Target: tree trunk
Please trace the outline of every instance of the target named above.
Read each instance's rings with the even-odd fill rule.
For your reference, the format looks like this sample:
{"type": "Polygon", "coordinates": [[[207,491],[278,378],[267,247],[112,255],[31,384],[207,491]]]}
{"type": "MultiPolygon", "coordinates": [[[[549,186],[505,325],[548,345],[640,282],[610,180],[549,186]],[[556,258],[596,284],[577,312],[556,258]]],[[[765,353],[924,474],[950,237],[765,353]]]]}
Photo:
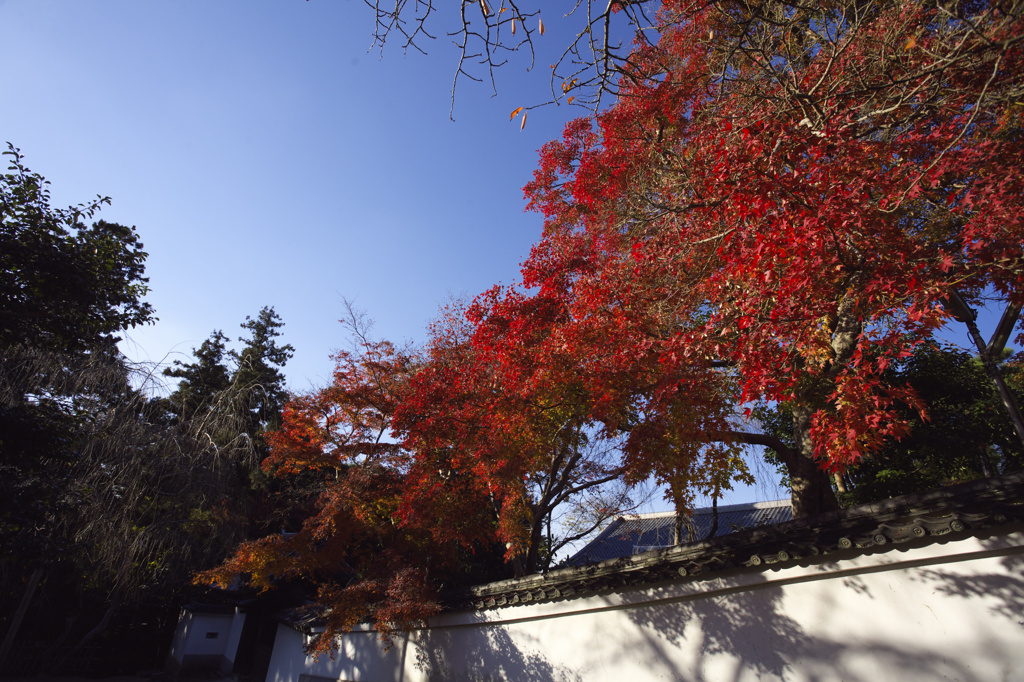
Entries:
{"type": "Polygon", "coordinates": [[[783,462],[791,481],[791,497],[794,518],[801,518],[837,510],[839,505],[832,488],[829,476],[819,467],[813,456],[813,445],[809,435],[810,419],[813,411],[806,407],[802,408],[794,407],[794,435],[798,448],[794,449],[774,436],[758,433],[732,432],[721,437],[722,442],[736,442],[769,447],[775,451],[783,462]]]}
{"type": "MultiPolygon", "coordinates": [[[[534,574],[539,572],[540,554],[540,550],[543,537],[543,517],[539,517],[535,516],[535,520],[531,528],[531,534],[529,546],[522,569],[528,574],[534,574]]],[[[535,515],[538,510],[533,510],[535,515]]]]}
{"type": "Polygon", "coordinates": [[[719,525],[718,504],[718,497],[720,493],[720,489],[717,485],[712,500],[712,523],[709,531],[706,537],[707,540],[713,539],[717,533],[719,525]]]}
{"type": "Polygon", "coordinates": [[[1020,306],[1009,304],[991,341],[986,344],[976,323],[977,312],[969,307],[960,295],[955,291],[942,302],[948,306],[955,319],[965,324],[978,350],[981,361],[986,372],[994,383],[1021,444],[1024,445],[1024,418],[1014,396],[1005,383],[997,363],[1000,354],[1021,310],[1020,306]]]}
{"type": "Polygon", "coordinates": [[[57,638],[46,650],[43,656],[43,661],[48,661],[53,660],[70,635],[77,619],[77,614],[69,616],[65,619],[65,623],[64,628],[61,633],[57,638]]]}
{"type": "Polygon", "coordinates": [[[678,488],[673,483],[670,488],[675,514],[673,532],[673,544],[676,546],[687,543],[692,542],[696,540],[692,518],[683,503],[683,497],[678,488]],[[687,530],[685,542],[683,539],[683,528],[687,530]]]}
{"type": "Polygon", "coordinates": [[[1016,303],[1009,303],[1003,313],[995,331],[986,347],[989,354],[995,358],[999,358],[1002,354],[1006,344],[1016,324],[1018,318],[1024,306],[1016,303]]]}
{"type": "Polygon", "coordinates": [[[63,665],[83,648],[106,630],[114,614],[121,604],[123,592],[121,587],[117,587],[111,595],[109,604],[102,617],[95,627],[85,635],[69,650],[52,664],[45,667],[43,671],[49,674],[57,672],[63,665]]]}
{"type": "Polygon", "coordinates": [[[2,644],[0,644],[0,666],[2,666],[9,653],[26,612],[43,573],[43,568],[36,568],[31,575],[20,603],[9,625],[8,630],[2,644]]]}
{"type": "Polygon", "coordinates": [[[815,378],[794,396],[792,409],[793,417],[793,432],[795,447],[788,458],[783,454],[792,485],[792,505],[794,518],[802,518],[839,510],[839,505],[828,475],[820,467],[814,455],[814,444],[811,437],[811,420],[816,411],[825,404],[837,377],[852,358],[863,331],[863,323],[858,313],[858,298],[856,294],[860,288],[861,272],[856,271],[847,283],[848,293],[841,299],[834,315],[829,321],[830,343],[833,353],[831,365],[824,374],[815,378]]]}
{"type": "Polygon", "coordinates": [[[789,474],[792,488],[792,505],[794,518],[802,518],[838,510],[839,506],[828,476],[818,465],[813,455],[813,443],[810,436],[810,424],[813,410],[804,405],[794,405],[793,411],[795,450],[787,457],[781,453],[789,474]]]}

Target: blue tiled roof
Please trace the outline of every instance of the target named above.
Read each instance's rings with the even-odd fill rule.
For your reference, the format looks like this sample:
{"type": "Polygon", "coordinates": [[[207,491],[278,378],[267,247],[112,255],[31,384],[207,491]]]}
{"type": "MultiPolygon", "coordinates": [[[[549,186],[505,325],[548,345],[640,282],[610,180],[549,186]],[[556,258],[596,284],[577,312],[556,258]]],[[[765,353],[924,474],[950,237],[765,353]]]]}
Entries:
{"type": "MultiPolygon", "coordinates": [[[[621,516],[615,520],[584,548],[565,562],[564,566],[577,566],[631,555],[658,548],[672,546],[674,541],[675,514],[671,512],[621,516]]],[[[780,523],[792,520],[792,511],[790,500],[773,501],[723,506],[718,506],[718,527],[716,537],[749,528],[780,523]]],[[[684,520],[681,543],[706,540],[712,525],[712,508],[695,509],[691,516],[684,520]]]]}

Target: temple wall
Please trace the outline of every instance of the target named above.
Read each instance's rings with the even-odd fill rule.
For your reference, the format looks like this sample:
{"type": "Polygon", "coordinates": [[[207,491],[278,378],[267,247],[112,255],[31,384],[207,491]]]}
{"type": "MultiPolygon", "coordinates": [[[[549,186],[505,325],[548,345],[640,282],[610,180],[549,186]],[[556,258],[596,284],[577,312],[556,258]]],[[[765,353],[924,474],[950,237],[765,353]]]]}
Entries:
{"type": "Polygon", "coordinates": [[[268,682],[340,680],[394,682],[533,680],[643,682],[650,680],[721,681],[795,680],[860,682],[957,680],[962,682],[1024,679],[1024,531],[1011,532],[921,543],[891,544],[874,549],[839,552],[771,566],[725,572],[705,580],[684,578],[647,587],[551,602],[511,606],[483,611],[444,614],[386,648],[371,631],[356,631],[342,638],[333,661],[325,656],[316,661],[301,652],[306,635],[281,624],[267,678],[268,682]]]}

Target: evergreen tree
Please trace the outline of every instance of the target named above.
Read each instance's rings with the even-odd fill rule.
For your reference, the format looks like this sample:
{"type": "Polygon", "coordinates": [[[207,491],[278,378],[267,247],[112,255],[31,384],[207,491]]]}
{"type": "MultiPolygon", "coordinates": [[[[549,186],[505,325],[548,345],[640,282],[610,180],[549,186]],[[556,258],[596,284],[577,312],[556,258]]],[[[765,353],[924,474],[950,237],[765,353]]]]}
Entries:
{"type": "MultiPolygon", "coordinates": [[[[899,440],[891,440],[877,455],[865,459],[848,473],[851,502],[866,502],[975,479],[1021,468],[1024,453],[997,394],[979,359],[959,349],[927,343],[890,370],[892,380],[908,383],[927,406],[926,420],[910,407],[902,409],[910,427],[909,433],[899,440]]],[[[1021,368],[1018,362],[1007,362],[1001,368],[1012,386],[1018,382],[1021,368]]]]}
{"type": "Polygon", "coordinates": [[[228,389],[231,383],[230,371],[225,363],[227,337],[219,330],[215,330],[197,349],[192,349],[196,361],[188,363],[175,360],[172,367],[164,369],[163,375],[179,379],[178,388],[168,397],[169,408],[174,414],[182,418],[190,418],[202,410],[209,410],[213,406],[219,395],[228,389]]]}
{"type": "MultiPolygon", "coordinates": [[[[900,439],[889,439],[881,450],[848,469],[844,476],[834,479],[844,502],[851,504],[869,502],[1021,469],[1024,464],[1024,452],[996,392],[979,359],[960,349],[931,342],[919,346],[911,356],[893,364],[886,372],[886,380],[895,385],[909,385],[926,407],[926,419],[910,406],[900,408],[900,416],[908,422],[909,432],[900,439]]],[[[765,432],[786,444],[792,442],[792,416],[787,405],[760,405],[752,411],[765,432]]],[[[1000,368],[1019,401],[1024,387],[1024,367],[1019,356],[1012,356],[1006,351],[1000,368]]],[[[784,485],[789,485],[784,465],[770,448],[765,455],[768,462],[778,467],[784,485]]]]}
{"type": "Polygon", "coordinates": [[[285,378],[281,370],[295,352],[290,344],[278,345],[277,339],[281,334],[280,329],[284,324],[271,306],[263,308],[255,319],[248,316],[241,327],[249,331],[249,336],[238,339],[245,344],[240,352],[232,350],[229,354],[237,363],[230,381],[235,390],[245,394],[246,412],[246,432],[254,442],[254,446],[260,453],[260,462],[265,457],[267,449],[262,440],[262,433],[279,428],[281,421],[281,410],[286,399],[285,378]]]}
{"type": "MultiPolygon", "coordinates": [[[[216,329],[193,353],[193,361],[176,361],[163,374],[179,380],[177,387],[167,398],[158,399],[155,410],[166,423],[186,426],[217,449],[219,465],[231,473],[220,484],[220,495],[225,506],[223,518],[217,533],[222,541],[232,541],[288,526],[294,505],[308,503],[309,491],[272,480],[260,467],[269,452],[263,434],[279,427],[283,405],[288,397],[282,368],[293,355],[293,346],[278,342],[283,324],[273,307],[263,307],[255,319],[247,316],[241,327],[249,333],[239,339],[241,348],[228,350],[228,337],[216,329]]],[[[317,481],[303,481],[309,489],[317,488],[317,481]]]]}
{"type": "Polygon", "coordinates": [[[279,345],[277,339],[284,324],[271,306],[263,308],[255,319],[248,316],[241,327],[250,333],[238,339],[243,345],[241,350],[227,350],[228,338],[219,330],[215,330],[197,349],[193,349],[194,360],[190,362],[175,361],[163,374],[180,380],[176,388],[162,403],[172,421],[192,420],[200,425],[209,419],[222,432],[208,434],[211,439],[222,446],[239,445],[236,439],[241,438],[252,452],[239,458],[249,460],[248,469],[256,468],[267,453],[261,434],[279,427],[282,407],[287,397],[283,367],[295,352],[290,344],[279,345]]]}
{"type": "Polygon", "coordinates": [[[278,345],[284,324],[271,306],[264,306],[255,319],[247,316],[241,327],[249,333],[237,339],[244,344],[240,351],[230,351],[236,365],[231,378],[232,404],[238,416],[239,437],[246,447],[246,457],[238,460],[239,482],[245,491],[242,501],[247,534],[251,537],[280,532],[293,507],[308,498],[308,493],[271,478],[261,467],[270,452],[263,435],[280,427],[283,407],[288,398],[282,369],[294,353],[291,344],[278,345]]]}

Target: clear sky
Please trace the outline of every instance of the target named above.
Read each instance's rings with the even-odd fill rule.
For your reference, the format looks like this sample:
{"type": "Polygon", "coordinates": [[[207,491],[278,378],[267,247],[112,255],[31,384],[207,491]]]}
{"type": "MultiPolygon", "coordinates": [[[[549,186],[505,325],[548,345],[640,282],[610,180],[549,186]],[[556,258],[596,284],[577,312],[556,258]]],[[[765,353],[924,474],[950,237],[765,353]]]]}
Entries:
{"type": "MultiPolygon", "coordinates": [[[[28,166],[51,180],[55,204],[66,205],[105,195],[114,199],[101,218],[137,226],[148,252],[147,271],[159,323],[130,332],[126,352],[139,359],[181,359],[217,328],[236,338],[243,319],[272,304],[285,323],[284,337],[297,351],[286,369],[290,389],[303,390],[330,378],[330,351],[346,344],[337,320],[346,296],[376,320],[375,334],[395,340],[422,341],[426,324],[450,295],[474,296],[498,282],[511,283],[541,230],[541,216],[525,213],[521,187],[529,181],[542,143],[559,135],[565,121],[584,112],[564,106],[532,111],[524,131],[508,117],[515,107],[544,100],[547,62],[528,73],[525,59],[499,71],[498,94],[466,80],[456,94],[453,122],[449,116],[457,53],[445,37],[430,43],[427,57],[389,44],[383,55],[370,51],[373,14],[360,0],[177,0],[168,3],[131,0],[8,0],[0,4],[0,58],[4,98],[0,133],[24,153],[28,166]]],[[[439,17],[434,33],[444,35],[445,17],[439,17]]]]}

